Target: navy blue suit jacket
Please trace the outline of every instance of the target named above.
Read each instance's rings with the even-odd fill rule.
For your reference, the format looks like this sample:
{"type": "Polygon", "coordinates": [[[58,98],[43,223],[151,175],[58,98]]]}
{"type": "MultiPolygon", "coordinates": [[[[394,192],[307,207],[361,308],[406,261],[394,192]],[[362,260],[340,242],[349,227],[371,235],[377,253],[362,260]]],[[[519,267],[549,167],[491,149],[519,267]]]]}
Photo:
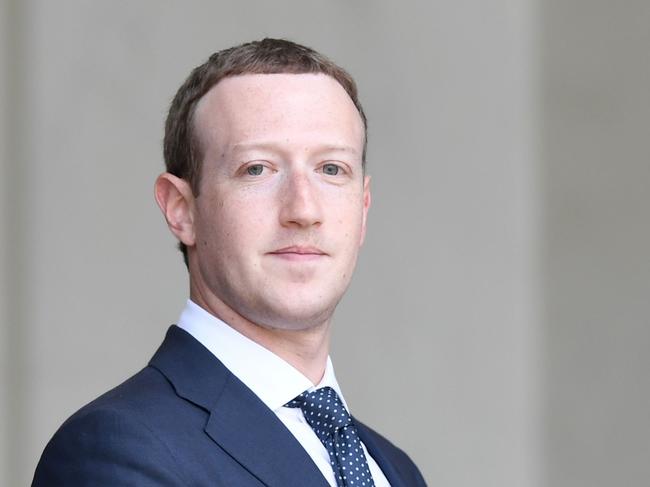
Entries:
{"type": "MultiPolygon", "coordinates": [[[[327,482],[311,459],[295,438],[270,409],[202,345],[184,330],[173,325],[148,366],[126,381],[81,409],[65,422],[47,445],[37,467],[32,485],[37,487],[170,486],[283,487],[328,487],[327,482]]],[[[393,487],[426,486],[422,476],[408,456],[370,428],[355,420],[361,438],[393,487]]]]}

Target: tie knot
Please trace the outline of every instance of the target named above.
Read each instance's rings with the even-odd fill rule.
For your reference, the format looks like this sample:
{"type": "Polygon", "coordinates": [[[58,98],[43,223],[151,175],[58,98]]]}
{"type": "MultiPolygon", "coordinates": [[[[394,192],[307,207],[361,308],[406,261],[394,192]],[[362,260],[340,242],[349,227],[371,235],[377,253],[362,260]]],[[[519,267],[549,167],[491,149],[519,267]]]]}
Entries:
{"type": "Polygon", "coordinates": [[[338,429],[348,426],[352,423],[351,417],[345,408],[337,393],[330,387],[324,387],[311,392],[304,392],[285,405],[288,407],[300,408],[302,411],[306,420],[322,441],[326,437],[333,437],[338,429]]]}

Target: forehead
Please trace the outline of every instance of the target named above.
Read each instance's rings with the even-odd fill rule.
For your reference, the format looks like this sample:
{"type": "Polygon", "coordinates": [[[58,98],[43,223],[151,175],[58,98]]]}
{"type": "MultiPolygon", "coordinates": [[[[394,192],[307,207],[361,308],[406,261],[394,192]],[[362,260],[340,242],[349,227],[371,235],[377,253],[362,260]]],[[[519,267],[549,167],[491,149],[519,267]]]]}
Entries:
{"type": "Polygon", "coordinates": [[[215,85],[198,103],[194,118],[195,129],[205,149],[217,143],[222,151],[231,146],[247,142],[281,141],[287,144],[295,143],[299,145],[323,143],[353,145],[361,150],[364,134],[363,123],[354,103],[340,84],[332,77],[322,74],[250,74],[225,78],[215,85]]]}

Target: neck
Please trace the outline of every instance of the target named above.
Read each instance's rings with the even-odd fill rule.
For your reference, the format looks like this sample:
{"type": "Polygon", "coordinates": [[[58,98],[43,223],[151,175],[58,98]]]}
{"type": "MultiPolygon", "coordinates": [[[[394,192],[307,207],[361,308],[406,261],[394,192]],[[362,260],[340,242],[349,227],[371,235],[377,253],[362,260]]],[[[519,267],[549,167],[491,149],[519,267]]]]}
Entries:
{"type": "Polygon", "coordinates": [[[207,297],[191,287],[190,299],[243,335],[267,349],[281,358],[291,365],[306,377],[315,385],[321,381],[325,370],[329,351],[330,319],[318,326],[298,330],[267,327],[254,323],[238,313],[222,301],[214,296],[207,297]]]}

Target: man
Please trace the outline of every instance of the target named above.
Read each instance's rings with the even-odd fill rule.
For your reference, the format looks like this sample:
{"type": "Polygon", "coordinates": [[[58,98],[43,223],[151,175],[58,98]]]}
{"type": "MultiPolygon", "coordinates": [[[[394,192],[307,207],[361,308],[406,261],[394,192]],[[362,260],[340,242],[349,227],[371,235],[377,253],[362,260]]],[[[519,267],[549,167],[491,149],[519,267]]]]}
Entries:
{"type": "Polygon", "coordinates": [[[181,486],[423,486],[425,480],[405,453],[349,415],[328,355],[331,317],[350,280],[365,233],[370,198],[369,177],[365,175],[366,120],[352,79],[345,71],[312,50],[285,40],[264,39],[216,53],[192,72],[173,100],[166,124],[164,149],[167,171],[156,180],[154,195],[172,233],[178,238],[190,275],[190,301],[146,369],[86,406],[66,421],[45,449],[34,478],[34,486],[181,486]]]}

